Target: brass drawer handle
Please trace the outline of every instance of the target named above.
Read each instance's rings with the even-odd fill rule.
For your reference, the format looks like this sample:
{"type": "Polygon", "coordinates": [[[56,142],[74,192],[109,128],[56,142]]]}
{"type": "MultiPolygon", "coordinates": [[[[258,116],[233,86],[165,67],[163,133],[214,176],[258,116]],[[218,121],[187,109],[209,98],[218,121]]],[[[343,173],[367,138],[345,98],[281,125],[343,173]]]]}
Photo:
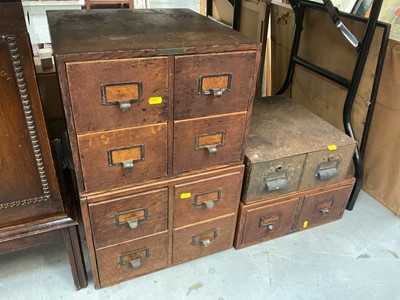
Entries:
{"type": "Polygon", "coordinates": [[[142,81],[136,82],[121,82],[107,83],[101,84],[101,93],[102,105],[110,106],[111,105],[119,105],[121,111],[125,112],[130,111],[132,103],[138,103],[143,101],[142,96],[142,81]]]}
{"type": "Polygon", "coordinates": [[[217,239],[218,234],[218,230],[216,229],[212,229],[192,236],[192,238],[191,245],[194,246],[199,245],[204,247],[208,247],[210,246],[212,241],[217,239]]]}
{"type": "Polygon", "coordinates": [[[143,249],[142,249],[120,255],[119,258],[118,264],[121,266],[127,265],[127,264],[131,265],[133,269],[137,269],[141,267],[143,261],[149,258],[150,256],[150,250],[149,248],[145,248],[143,249]]]}
{"type": "Polygon", "coordinates": [[[209,209],[212,209],[217,201],[220,201],[222,197],[222,189],[217,189],[217,190],[209,192],[199,194],[195,194],[193,198],[193,206],[197,207],[200,206],[205,206],[209,209]]]}
{"type": "Polygon", "coordinates": [[[217,154],[218,150],[217,148],[225,145],[226,133],[225,131],[222,131],[218,132],[214,132],[203,134],[197,134],[195,137],[195,150],[197,151],[206,149],[208,151],[209,155],[210,156],[214,156],[217,154]]]}
{"type": "Polygon", "coordinates": [[[139,209],[122,212],[115,213],[114,219],[114,223],[116,227],[120,227],[125,225],[126,223],[132,229],[138,228],[139,222],[148,219],[149,215],[150,215],[148,209],[149,208],[141,208],[139,209]]]}
{"type": "Polygon", "coordinates": [[[282,213],[278,213],[280,214],[263,217],[260,218],[259,225],[260,228],[266,228],[269,230],[273,230],[277,224],[281,221],[282,213]]]}
{"type": "Polygon", "coordinates": [[[198,86],[198,94],[209,95],[214,95],[215,98],[221,97],[225,93],[230,92],[231,89],[232,75],[231,73],[227,73],[223,74],[203,75],[199,75],[198,86]]]}
{"type": "Polygon", "coordinates": [[[340,163],[340,159],[336,159],[332,156],[331,156],[325,161],[323,161],[318,164],[316,169],[315,176],[320,180],[327,180],[337,176],[338,172],[338,168],[340,163]]]}
{"type": "Polygon", "coordinates": [[[144,160],[145,156],[145,150],[144,145],[137,145],[133,146],[126,147],[113,149],[108,150],[108,163],[109,167],[123,165],[123,172],[128,172],[132,171],[134,167],[134,163],[144,160]]]}

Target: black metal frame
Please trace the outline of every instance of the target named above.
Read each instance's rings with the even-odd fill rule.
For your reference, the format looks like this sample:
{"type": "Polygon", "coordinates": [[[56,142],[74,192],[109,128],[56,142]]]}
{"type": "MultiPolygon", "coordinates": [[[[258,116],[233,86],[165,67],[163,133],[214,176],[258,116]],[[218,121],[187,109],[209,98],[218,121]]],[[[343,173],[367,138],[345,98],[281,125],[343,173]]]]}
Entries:
{"type": "MultiPolygon", "coordinates": [[[[242,0],[227,0],[233,7],[233,20],[232,29],[239,31],[240,21],[241,1],[242,0]]],[[[206,16],[209,17],[209,16],[212,17],[212,5],[213,1],[211,0],[207,0],[206,5],[206,16]]]]}
{"type": "Polygon", "coordinates": [[[366,123],[363,131],[362,138],[359,148],[356,148],[353,158],[356,182],[348,203],[346,209],[351,210],[353,209],[357,198],[362,187],[363,177],[363,168],[362,157],[364,154],[370,127],[381,75],[389,37],[390,24],[378,22],[378,19],[383,0],[375,0],[372,6],[369,19],[336,11],[338,17],[342,16],[365,23],[366,27],[362,40],[355,49],[358,53],[356,65],[351,79],[347,79],[340,76],[303,59],[297,55],[303,28],[304,13],[306,8],[317,9],[329,13],[328,9],[325,5],[314,2],[303,0],[288,0],[295,13],[295,29],[287,76],[282,86],[276,94],[282,94],[287,90],[292,81],[296,64],[300,65],[348,89],[343,112],[343,121],[346,134],[355,139],[355,136],[351,120],[352,109],[369,51],[372,40],[377,26],[384,27],[382,45],[379,53],[369,106],[366,119],[366,123]]]}

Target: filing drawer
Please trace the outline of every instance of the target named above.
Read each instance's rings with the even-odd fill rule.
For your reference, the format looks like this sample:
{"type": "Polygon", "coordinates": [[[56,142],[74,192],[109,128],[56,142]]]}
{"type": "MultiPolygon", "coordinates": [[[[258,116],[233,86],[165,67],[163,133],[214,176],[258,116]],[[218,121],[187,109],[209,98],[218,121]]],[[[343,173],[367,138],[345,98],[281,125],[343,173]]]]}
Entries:
{"type": "Polygon", "coordinates": [[[242,199],[245,203],[250,203],[261,199],[265,200],[271,198],[296,191],[298,188],[301,175],[302,175],[303,167],[306,156],[305,154],[298,155],[290,157],[286,157],[270,161],[254,162],[250,158],[250,151],[248,151],[245,161],[246,166],[242,199]]]}
{"type": "Polygon", "coordinates": [[[194,55],[176,56],[175,61],[175,74],[174,119],[176,120],[220,114],[243,111],[247,111],[250,98],[250,94],[256,75],[255,71],[256,67],[256,51],[247,51],[243,52],[219,53],[201,55],[194,55]]]}
{"type": "Polygon", "coordinates": [[[179,121],[174,121],[174,152],[173,165],[174,173],[179,173],[190,170],[196,169],[200,169],[227,163],[240,162],[241,158],[247,113],[242,111],[241,113],[210,117],[179,121]]]}
{"type": "Polygon", "coordinates": [[[132,183],[154,178],[163,177],[167,175],[167,135],[166,124],[159,124],[155,125],[92,134],[82,135],[78,136],[79,151],[84,181],[86,191],[90,191],[130,183],[132,183]]]}
{"type": "Polygon", "coordinates": [[[174,190],[174,228],[184,226],[231,213],[235,213],[238,206],[243,174],[243,169],[236,172],[200,180],[192,182],[175,185],[174,190]]]}
{"type": "Polygon", "coordinates": [[[99,248],[153,234],[164,231],[168,229],[167,219],[168,213],[168,188],[163,188],[129,196],[116,198],[110,200],[88,205],[91,218],[91,225],[95,247],[99,248]]]}
{"type": "Polygon", "coordinates": [[[300,190],[332,184],[339,182],[345,179],[348,173],[350,164],[352,160],[354,149],[354,145],[346,145],[348,146],[338,147],[335,151],[325,150],[308,153],[304,165],[303,173],[299,185],[300,190]]]}
{"type": "Polygon", "coordinates": [[[324,192],[310,194],[305,197],[299,218],[297,223],[294,227],[294,229],[305,229],[320,225],[340,219],[344,213],[345,207],[349,199],[354,183],[351,185],[329,190],[324,192]]]}
{"type": "Polygon", "coordinates": [[[168,119],[168,61],[166,57],[158,57],[156,58],[142,58],[111,60],[102,60],[86,62],[71,62],[66,64],[66,68],[71,102],[74,118],[76,133],[80,133],[107,130],[162,123],[168,119]]]}
{"type": "Polygon", "coordinates": [[[216,219],[213,219],[206,222],[198,223],[193,225],[180,228],[173,230],[173,264],[178,264],[231,248],[233,245],[233,237],[235,229],[236,217],[236,213],[216,219]]]}
{"type": "Polygon", "coordinates": [[[154,235],[109,247],[96,250],[98,268],[100,283],[102,287],[131,278],[135,277],[155,271],[164,268],[168,266],[168,233],[166,232],[154,235]]]}
{"type": "Polygon", "coordinates": [[[239,222],[244,222],[243,233],[241,241],[238,241],[238,246],[258,243],[282,236],[290,232],[294,219],[299,201],[299,197],[294,197],[294,198],[281,202],[273,204],[267,204],[261,207],[247,210],[245,205],[241,205],[241,210],[246,211],[240,214],[239,222]]]}

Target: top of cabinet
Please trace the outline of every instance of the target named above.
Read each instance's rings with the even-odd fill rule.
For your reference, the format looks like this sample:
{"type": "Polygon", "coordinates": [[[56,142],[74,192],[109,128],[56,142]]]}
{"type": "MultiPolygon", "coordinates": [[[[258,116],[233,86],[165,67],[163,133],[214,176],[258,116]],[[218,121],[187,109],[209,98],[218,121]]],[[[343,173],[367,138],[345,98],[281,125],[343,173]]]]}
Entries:
{"type": "Polygon", "coordinates": [[[47,12],[52,42],[55,55],[73,55],[85,53],[104,53],[129,51],[133,54],[146,56],[151,55],[166,55],[215,52],[216,51],[226,51],[256,49],[260,47],[259,43],[237,32],[188,9],[146,9],[142,10],[114,9],[102,9],[100,10],[81,10],[51,11],[47,12]]]}

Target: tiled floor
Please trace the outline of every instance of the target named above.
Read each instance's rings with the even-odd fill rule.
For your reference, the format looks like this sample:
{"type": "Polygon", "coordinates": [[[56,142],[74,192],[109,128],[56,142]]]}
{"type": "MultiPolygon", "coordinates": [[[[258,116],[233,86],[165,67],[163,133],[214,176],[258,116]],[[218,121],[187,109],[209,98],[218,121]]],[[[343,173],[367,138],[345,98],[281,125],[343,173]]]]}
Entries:
{"type": "Polygon", "coordinates": [[[88,288],[78,291],[74,290],[66,252],[62,243],[8,254],[0,256],[0,299],[86,299],[167,299],[171,300],[188,299],[238,300],[267,299],[382,299],[387,300],[400,299],[400,220],[366,193],[362,192],[354,210],[345,214],[342,220],[237,251],[233,249],[203,258],[99,290],[95,290],[91,278],[88,288]]]}

